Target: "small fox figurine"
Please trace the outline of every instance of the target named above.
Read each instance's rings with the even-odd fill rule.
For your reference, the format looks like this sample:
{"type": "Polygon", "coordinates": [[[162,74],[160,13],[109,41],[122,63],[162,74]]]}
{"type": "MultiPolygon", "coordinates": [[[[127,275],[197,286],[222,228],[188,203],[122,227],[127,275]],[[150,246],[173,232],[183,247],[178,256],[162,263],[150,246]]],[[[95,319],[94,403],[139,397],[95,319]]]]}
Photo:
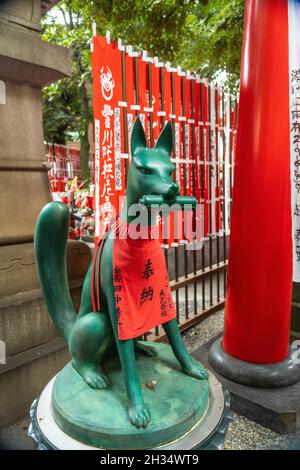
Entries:
{"type": "Polygon", "coordinates": [[[137,337],[149,329],[161,323],[166,333],[175,356],[181,365],[183,372],[199,380],[208,380],[208,375],[204,367],[189,354],[183,342],[177,322],[162,251],[157,238],[143,241],[131,239],[118,240],[117,231],[122,227],[129,228],[133,220],[127,208],[140,202],[147,195],[156,195],[168,204],[175,200],[179,192],[178,185],[172,181],[173,164],[170,159],[172,148],[172,127],[170,121],[166,124],[157,141],[155,148],[148,149],[145,133],[141,121],[137,117],[131,135],[131,161],[128,173],[126,191],[127,205],[123,207],[117,223],[112,224],[100,245],[95,248],[95,257],[89,268],[84,281],[80,308],[77,316],[69,293],[66,265],[66,248],[69,225],[69,210],[63,203],[53,202],[45,206],[38,217],[35,234],[35,249],[39,278],[48,309],[55,325],[68,344],[73,366],[87,384],[94,389],[101,389],[109,386],[109,380],[102,367],[108,355],[118,354],[121,362],[129,403],[128,415],[132,424],[138,428],[146,428],[151,420],[150,412],[144,402],[135,360],[135,352],[152,356],[157,353],[154,347],[138,341],[137,337]]]}

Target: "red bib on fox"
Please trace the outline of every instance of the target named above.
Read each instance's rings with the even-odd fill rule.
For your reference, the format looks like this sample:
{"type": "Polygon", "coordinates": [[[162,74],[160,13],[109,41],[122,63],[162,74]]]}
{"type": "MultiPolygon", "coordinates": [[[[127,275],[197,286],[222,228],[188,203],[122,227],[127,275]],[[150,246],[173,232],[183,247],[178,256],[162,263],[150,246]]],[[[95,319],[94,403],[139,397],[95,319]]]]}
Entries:
{"type": "Polygon", "coordinates": [[[114,241],[113,258],[113,278],[116,314],[118,319],[118,336],[120,340],[126,340],[140,336],[159,325],[176,318],[176,312],[170,288],[165,258],[156,233],[156,227],[140,227],[139,238],[134,238],[136,227],[119,220],[113,227],[117,233],[114,241]]]}

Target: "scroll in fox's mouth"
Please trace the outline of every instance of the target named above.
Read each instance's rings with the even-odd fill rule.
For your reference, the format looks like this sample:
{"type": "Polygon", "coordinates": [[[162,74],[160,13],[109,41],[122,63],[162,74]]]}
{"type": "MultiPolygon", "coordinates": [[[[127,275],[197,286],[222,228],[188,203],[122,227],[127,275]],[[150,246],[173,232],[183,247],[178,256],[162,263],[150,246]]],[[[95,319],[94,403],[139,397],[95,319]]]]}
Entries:
{"type": "Polygon", "coordinates": [[[181,211],[186,205],[190,209],[196,207],[197,203],[197,199],[192,196],[175,196],[155,194],[145,195],[139,199],[139,204],[143,205],[149,208],[152,206],[163,205],[174,206],[175,210],[177,205],[181,211]]]}

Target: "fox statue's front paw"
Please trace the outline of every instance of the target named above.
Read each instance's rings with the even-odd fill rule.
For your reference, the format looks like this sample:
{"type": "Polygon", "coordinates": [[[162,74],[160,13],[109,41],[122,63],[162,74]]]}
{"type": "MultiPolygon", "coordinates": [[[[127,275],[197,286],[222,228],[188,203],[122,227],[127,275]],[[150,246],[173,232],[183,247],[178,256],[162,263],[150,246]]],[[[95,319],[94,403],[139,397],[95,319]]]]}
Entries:
{"type": "Polygon", "coordinates": [[[93,364],[89,364],[77,362],[78,361],[73,360],[72,365],[74,368],[81,376],[87,384],[90,387],[94,389],[102,389],[108,387],[108,379],[104,373],[100,369],[97,365],[93,364]]]}
{"type": "Polygon", "coordinates": [[[208,380],[208,373],[206,369],[197,361],[191,356],[190,357],[190,358],[186,364],[182,365],[183,371],[188,375],[196,379],[203,380],[208,380]]]}
{"type": "Polygon", "coordinates": [[[131,423],[138,428],[146,428],[150,422],[151,420],[151,416],[149,410],[146,406],[146,405],[142,403],[143,404],[132,404],[129,408],[129,418],[131,423]]]}

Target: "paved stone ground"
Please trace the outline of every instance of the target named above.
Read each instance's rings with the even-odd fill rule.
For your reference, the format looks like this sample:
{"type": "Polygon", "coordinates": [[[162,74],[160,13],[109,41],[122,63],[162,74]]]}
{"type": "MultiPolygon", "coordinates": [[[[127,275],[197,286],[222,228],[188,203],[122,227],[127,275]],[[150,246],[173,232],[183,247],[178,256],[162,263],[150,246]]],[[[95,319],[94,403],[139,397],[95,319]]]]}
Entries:
{"type": "MultiPolygon", "coordinates": [[[[280,435],[250,420],[233,413],[233,421],[230,425],[225,442],[225,450],[264,450],[279,449],[300,450],[300,429],[295,433],[287,435],[280,435]]],[[[196,349],[223,330],[223,320],[224,312],[220,311],[205,320],[195,327],[187,331],[184,335],[184,339],[190,352],[196,349]]]]}
{"type": "Polygon", "coordinates": [[[27,434],[29,423],[29,417],[25,417],[14,424],[1,430],[0,431],[0,450],[36,450],[35,444],[33,440],[27,436],[27,434]]]}
{"type": "MultiPolygon", "coordinates": [[[[287,435],[280,435],[251,421],[241,416],[234,414],[233,421],[230,425],[225,442],[225,450],[254,450],[279,449],[300,450],[300,429],[295,433],[287,435]]],[[[189,350],[193,351],[223,330],[223,312],[221,311],[211,316],[195,327],[184,334],[184,339],[189,350]]],[[[29,419],[26,417],[13,425],[0,431],[0,449],[34,449],[34,443],[27,435],[29,419]]]]}

